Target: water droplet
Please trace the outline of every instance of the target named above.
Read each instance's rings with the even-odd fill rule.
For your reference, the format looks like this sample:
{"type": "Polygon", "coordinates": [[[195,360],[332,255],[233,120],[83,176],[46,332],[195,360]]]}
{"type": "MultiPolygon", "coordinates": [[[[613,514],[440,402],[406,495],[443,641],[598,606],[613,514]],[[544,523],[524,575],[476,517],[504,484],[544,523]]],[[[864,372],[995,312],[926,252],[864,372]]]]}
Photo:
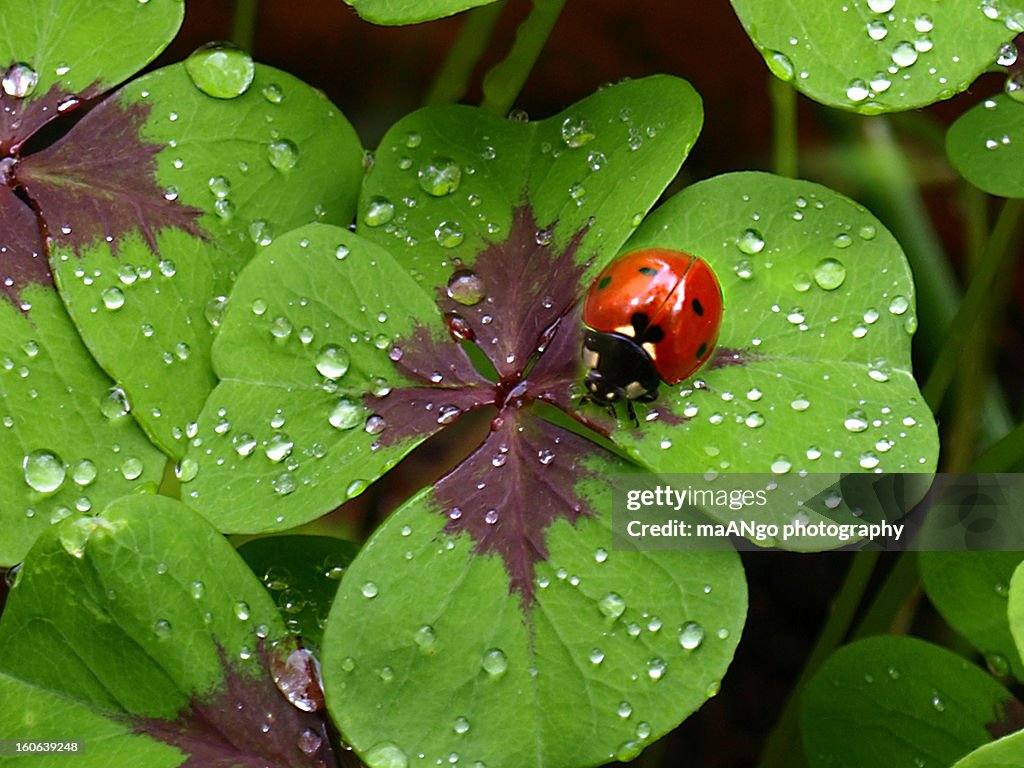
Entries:
{"type": "Polygon", "coordinates": [[[598,608],[603,615],[611,619],[618,619],[624,612],[626,608],[626,602],[619,594],[612,592],[604,596],[598,603],[598,608]]]}
{"type": "Polygon", "coordinates": [[[247,91],[253,81],[255,73],[255,65],[248,53],[227,43],[216,42],[206,44],[196,49],[184,62],[185,70],[195,86],[205,94],[218,99],[229,99],[238,97],[247,91]]]}
{"type": "Polygon", "coordinates": [[[919,53],[915,47],[910,43],[906,41],[902,41],[896,45],[891,54],[892,61],[899,67],[908,67],[914,64],[917,60],[919,53]]]}
{"type": "Polygon", "coordinates": [[[467,718],[463,716],[459,716],[454,721],[452,725],[452,729],[455,734],[460,735],[468,732],[470,728],[470,724],[467,718]]]}
{"type": "Polygon", "coordinates": [[[258,246],[265,247],[269,245],[273,242],[273,229],[269,222],[263,219],[255,219],[250,222],[248,230],[251,241],[258,246]]]}
{"type": "Polygon", "coordinates": [[[284,95],[283,90],[277,84],[271,83],[264,86],[261,91],[263,96],[266,101],[272,104],[279,104],[283,101],[284,95]]]}
{"type": "Polygon", "coordinates": [[[627,701],[621,701],[616,708],[616,712],[620,718],[627,719],[633,714],[633,706],[627,701]]]}
{"type": "Polygon", "coordinates": [[[814,278],[819,287],[829,291],[837,289],[845,282],[846,276],[846,270],[845,266],[841,261],[831,258],[827,258],[820,261],[816,266],[814,270],[814,278]]]}
{"type": "Polygon", "coordinates": [[[1004,92],[1013,100],[1020,103],[1024,103],[1024,71],[1019,71],[1008,77],[1004,85],[1004,92]]]}
{"type": "Polygon", "coordinates": [[[481,659],[481,667],[490,677],[495,678],[499,677],[507,671],[508,665],[508,661],[505,653],[501,649],[493,648],[485,652],[481,659]]]}
{"type": "Polygon", "coordinates": [[[452,159],[448,157],[435,157],[420,167],[418,173],[418,179],[420,187],[429,194],[436,197],[442,197],[454,193],[460,185],[462,174],[462,168],[452,159]]]}
{"type": "Polygon", "coordinates": [[[66,467],[62,459],[56,454],[48,450],[41,449],[31,452],[23,458],[23,470],[26,484],[35,491],[46,494],[52,493],[58,490],[64,482],[66,475],[66,467]]]}
{"type": "Polygon", "coordinates": [[[895,0],[868,0],[868,6],[874,13],[881,14],[885,14],[892,10],[895,4],[895,0]]]}
{"type": "Polygon", "coordinates": [[[679,637],[679,642],[682,647],[687,650],[696,650],[702,644],[705,634],[704,628],[699,624],[695,622],[690,622],[682,627],[679,637]]]}
{"type": "Polygon", "coordinates": [[[459,223],[454,221],[443,221],[434,229],[434,236],[439,245],[445,248],[452,248],[456,247],[462,243],[464,238],[464,234],[459,223]]]}
{"type": "Polygon", "coordinates": [[[338,379],[345,375],[349,369],[350,359],[345,349],[337,345],[329,344],[320,349],[315,360],[315,366],[317,371],[326,378],[333,381],[338,379]]]}
{"type": "Polygon", "coordinates": [[[859,462],[859,466],[864,469],[874,469],[878,466],[880,461],[877,455],[871,452],[867,452],[860,457],[859,462]]]}
{"type": "Polygon", "coordinates": [[[287,139],[278,139],[267,144],[267,158],[271,165],[276,169],[283,172],[288,171],[295,167],[298,161],[299,155],[299,151],[296,145],[291,141],[287,139]]]}
{"type": "Polygon", "coordinates": [[[130,412],[131,408],[126,394],[122,388],[114,386],[110,389],[100,401],[100,410],[105,419],[112,420],[126,416],[130,412]]]}
{"type": "Polygon", "coordinates": [[[333,408],[329,415],[328,420],[332,427],[339,429],[351,429],[364,422],[364,410],[361,405],[346,398],[341,398],[333,408]]]}
{"type": "Polygon", "coordinates": [[[1006,656],[999,653],[989,653],[984,656],[987,665],[992,674],[998,677],[1008,677],[1012,671],[1010,663],[1006,656]]]}
{"type": "Polygon", "coordinates": [[[844,421],[844,426],[848,431],[856,433],[865,431],[869,427],[867,418],[863,411],[859,410],[855,410],[848,413],[844,421]]]}
{"type": "Polygon", "coordinates": [[[360,590],[363,596],[368,599],[374,599],[379,593],[378,585],[371,581],[367,581],[362,586],[360,590]]]}
{"type": "Polygon", "coordinates": [[[849,248],[853,243],[853,239],[848,233],[840,233],[834,238],[832,243],[834,247],[841,249],[849,248]]]}
{"type": "Polygon", "coordinates": [[[756,428],[763,426],[765,422],[764,416],[760,413],[755,411],[747,415],[744,420],[747,427],[756,428]]]}
{"type": "Polygon", "coordinates": [[[437,641],[436,634],[432,626],[428,625],[423,625],[414,633],[414,641],[422,654],[429,655],[436,653],[437,649],[437,641]]]}
{"type": "Polygon", "coordinates": [[[945,704],[941,696],[937,691],[933,691],[931,701],[933,707],[936,711],[941,713],[945,711],[945,704]]]}
{"type": "Polygon", "coordinates": [[[251,610],[249,605],[243,601],[238,601],[233,606],[233,612],[237,619],[241,621],[247,621],[251,615],[251,610]]]}
{"type": "Polygon", "coordinates": [[[871,39],[877,42],[883,40],[888,34],[888,29],[883,21],[876,19],[867,23],[866,27],[868,35],[871,39]]]}
{"type": "Polygon", "coordinates": [[[906,296],[898,295],[893,297],[889,305],[889,311],[894,315],[903,315],[908,310],[910,303],[906,296]]]}
{"type": "Polygon", "coordinates": [[[163,639],[169,638],[172,635],[173,631],[171,623],[166,619],[159,619],[153,622],[152,628],[153,632],[158,638],[163,639]]]}
{"type": "Polygon", "coordinates": [[[446,288],[447,294],[450,298],[459,303],[468,306],[476,305],[485,297],[486,287],[484,281],[473,271],[466,269],[459,269],[454,272],[448,281],[446,288]]]}
{"type": "Polygon", "coordinates": [[[122,463],[120,467],[121,472],[124,478],[128,480],[134,480],[138,478],[142,475],[144,468],[143,462],[138,457],[127,457],[122,463]]]}
{"type": "Polygon", "coordinates": [[[871,94],[867,84],[864,80],[858,78],[851,81],[847,87],[846,91],[846,95],[848,99],[854,102],[861,102],[868,98],[871,94]]]}
{"type": "Polygon", "coordinates": [[[365,755],[365,763],[372,768],[408,768],[409,762],[408,757],[404,751],[394,743],[388,742],[381,742],[369,749],[365,755]]]}
{"type": "Polygon", "coordinates": [[[174,469],[175,475],[181,483],[188,483],[195,479],[199,471],[199,463],[193,459],[186,457],[177,462],[174,469]]]}
{"type": "Polygon", "coordinates": [[[297,483],[293,475],[289,472],[283,472],[271,480],[271,485],[273,489],[278,495],[285,496],[295,491],[297,487],[297,483]]]}
{"type": "Polygon", "coordinates": [[[775,474],[784,474],[789,472],[792,466],[792,465],[788,458],[782,455],[778,455],[772,462],[769,469],[775,474]]]}
{"type": "Polygon", "coordinates": [[[590,652],[588,656],[591,663],[595,665],[599,665],[603,662],[605,658],[605,654],[601,649],[597,648],[593,648],[590,652]]]}
{"type": "Polygon", "coordinates": [[[33,93],[39,80],[39,75],[32,67],[24,63],[14,63],[4,74],[2,80],[2,86],[4,93],[14,98],[25,98],[33,93]]]}
{"type": "Polygon", "coordinates": [[[561,123],[561,135],[564,142],[569,148],[578,148],[584,146],[595,138],[595,134],[590,123],[586,118],[578,116],[569,116],[561,123]]]}
{"type": "Polygon", "coordinates": [[[667,663],[659,657],[651,658],[647,663],[647,673],[650,679],[656,681],[661,679],[664,675],[667,669],[667,663]]]}
{"type": "Polygon", "coordinates": [[[374,196],[369,199],[363,218],[364,223],[370,227],[378,227],[387,224],[394,218],[395,212],[395,206],[390,200],[382,196],[374,196]]]}
{"type": "Polygon", "coordinates": [[[754,255],[759,253],[765,248],[765,241],[762,235],[756,229],[747,229],[739,235],[736,241],[737,248],[743,253],[750,255],[754,255]]]}
{"type": "Polygon", "coordinates": [[[125,300],[125,295],[117,286],[112,286],[104,289],[101,293],[101,297],[105,307],[109,310],[117,310],[124,306],[125,300]]]}
{"type": "Polygon", "coordinates": [[[786,81],[790,81],[793,79],[795,70],[793,65],[789,58],[779,51],[767,51],[765,54],[765,60],[771,73],[781,80],[786,81]]]}
{"type": "Polygon", "coordinates": [[[277,463],[285,459],[291,454],[294,444],[293,442],[285,433],[277,432],[268,440],[265,450],[265,454],[270,461],[277,463]]]}
{"type": "Polygon", "coordinates": [[[599,563],[603,563],[607,561],[609,554],[607,550],[603,548],[597,548],[594,554],[594,558],[595,562],[599,563]]]}

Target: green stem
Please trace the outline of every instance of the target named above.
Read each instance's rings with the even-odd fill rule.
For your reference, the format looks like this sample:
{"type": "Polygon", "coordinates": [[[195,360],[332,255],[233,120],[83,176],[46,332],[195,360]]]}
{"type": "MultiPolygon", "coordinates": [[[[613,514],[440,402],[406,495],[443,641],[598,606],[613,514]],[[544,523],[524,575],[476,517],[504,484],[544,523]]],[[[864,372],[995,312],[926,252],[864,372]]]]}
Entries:
{"type": "Polygon", "coordinates": [[[1024,200],[1008,199],[1003,205],[984,250],[980,264],[954,317],[944,342],[937,355],[928,380],[921,392],[934,411],[938,409],[942,402],[954,375],[960,366],[960,357],[966,337],[989,302],[992,289],[998,275],[1006,274],[1018,254],[1011,248],[1021,222],[1021,213],[1024,209],[1024,200]]]}
{"type": "Polygon", "coordinates": [[[851,636],[851,641],[874,635],[891,633],[895,631],[900,620],[908,618],[908,609],[917,594],[919,582],[916,553],[905,552],[900,555],[868,609],[851,636]]]}
{"type": "Polygon", "coordinates": [[[1024,461],[1024,423],[1021,423],[986,450],[970,465],[970,471],[976,473],[994,473],[1011,471],[1024,461]]]}
{"type": "Polygon", "coordinates": [[[800,695],[818,669],[843,641],[851,626],[879,557],[879,552],[862,551],[856,553],[842,585],[832,606],[830,615],[810,654],[762,753],[759,768],[799,768],[803,763],[799,729],[800,695]]]}
{"type": "MultiPolygon", "coordinates": [[[[859,141],[854,152],[844,158],[844,172],[858,183],[863,202],[876,212],[897,238],[905,250],[915,275],[919,329],[915,337],[915,345],[923,361],[935,360],[953,318],[958,301],[958,283],[950,267],[940,239],[932,224],[907,158],[892,133],[889,122],[883,117],[863,120],[859,141]]],[[[1012,426],[1004,398],[996,389],[989,389],[980,394],[983,406],[982,437],[987,440],[994,439],[1012,426]]]]}
{"type": "Polygon", "coordinates": [[[425,99],[425,104],[438,104],[459,102],[465,95],[474,71],[481,57],[488,47],[494,28],[506,5],[505,0],[499,1],[473,9],[465,14],[465,21],[454,43],[448,53],[425,99]]]}
{"type": "Polygon", "coordinates": [[[517,30],[514,42],[506,58],[486,73],[482,85],[484,97],[481,107],[493,113],[504,116],[511,109],[548,38],[552,29],[558,18],[566,0],[533,0],[533,6],[528,16],[517,30]]]}
{"type": "Polygon", "coordinates": [[[252,53],[259,9],[259,0],[234,0],[234,9],[230,34],[230,40],[241,49],[252,53]]]}
{"type": "Polygon", "coordinates": [[[787,83],[771,75],[769,88],[773,111],[773,167],[776,174],[793,178],[798,177],[797,91],[787,83]]]}

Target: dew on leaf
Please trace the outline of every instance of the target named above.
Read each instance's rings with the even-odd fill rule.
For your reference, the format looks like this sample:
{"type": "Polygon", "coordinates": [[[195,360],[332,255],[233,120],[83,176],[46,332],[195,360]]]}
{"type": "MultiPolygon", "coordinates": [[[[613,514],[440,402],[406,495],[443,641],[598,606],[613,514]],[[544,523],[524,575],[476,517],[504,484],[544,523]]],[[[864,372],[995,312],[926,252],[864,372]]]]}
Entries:
{"type": "Polygon", "coordinates": [[[203,93],[214,98],[223,99],[231,99],[240,96],[246,92],[252,83],[255,75],[255,65],[250,55],[244,51],[227,43],[215,42],[198,47],[185,61],[184,67],[193,84],[203,93]]]}
{"type": "Polygon", "coordinates": [[[619,594],[612,592],[604,596],[598,603],[598,608],[603,615],[611,619],[618,619],[624,612],[626,608],[626,602],[619,594]]]}
{"type": "Polygon", "coordinates": [[[368,204],[364,213],[363,220],[366,225],[372,227],[378,227],[388,223],[394,218],[395,212],[395,206],[388,198],[381,196],[374,196],[369,199],[368,204]]]}
{"type": "Polygon", "coordinates": [[[821,289],[830,291],[838,288],[845,282],[846,276],[846,266],[840,261],[833,258],[827,258],[820,261],[814,268],[814,280],[821,289]]]}
{"type": "Polygon", "coordinates": [[[775,474],[784,474],[789,472],[792,466],[792,465],[788,458],[782,455],[778,455],[772,462],[770,466],[771,472],[775,474]]]}
{"type": "Polygon", "coordinates": [[[679,642],[682,647],[687,650],[695,650],[700,647],[704,639],[705,634],[705,630],[699,623],[693,622],[689,622],[680,629],[679,642]]]}
{"type": "Polygon", "coordinates": [[[435,631],[433,627],[429,625],[423,625],[415,632],[413,637],[414,641],[422,654],[429,655],[436,653],[437,649],[437,639],[435,631]]]}
{"type": "Polygon", "coordinates": [[[297,165],[299,157],[299,151],[295,143],[288,139],[281,138],[271,142],[267,145],[267,157],[270,164],[277,170],[282,172],[289,171],[297,165]]]}
{"type": "Polygon", "coordinates": [[[891,56],[892,61],[898,66],[902,68],[908,67],[912,65],[917,61],[919,54],[918,50],[910,42],[902,41],[896,45],[892,51],[891,56]]]}
{"type": "Polygon", "coordinates": [[[49,494],[58,490],[65,481],[67,469],[62,459],[54,452],[44,449],[40,449],[27,454],[23,460],[23,469],[25,482],[31,488],[40,493],[49,494]]]}
{"type": "Polygon", "coordinates": [[[265,448],[265,455],[272,462],[277,463],[285,459],[291,454],[294,443],[285,433],[277,432],[269,439],[265,448]]]}
{"type": "Polygon", "coordinates": [[[141,476],[144,469],[143,461],[136,457],[128,457],[121,464],[120,469],[123,476],[126,480],[134,480],[141,476]]]}
{"type": "Polygon", "coordinates": [[[343,377],[350,368],[350,357],[343,347],[333,344],[329,344],[320,349],[315,360],[315,366],[317,371],[326,378],[333,381],[343,377]]]}
{"type": "Polygon", "coordinates": [[[632,705],[627,701],[621,701],[616,708],[616,712],[619,717],[626,719],[632,715],[633,711],[632,705]]]}
{"type": "Polygon", "coordinates": [[[507,671],[508,665],[508,661],[505,653],[501,649],[493,648],[486,651],[481,658],[481,668],[492,678],[496,678],[501,676],[507,671]]]}
{"type": "Polygon", "coordinates": [[[448,296],[455,301],[466,306],[472,306],[479,303],[485,297],[486,289],[484,281],[474,271],[467,269],[459,269],[452,274],[447,283],[446,290],[448,296]]]}
{"type": "Polygon", "coordinates": [[[459,716],[453,721],[452,728],[453,732],[458,735],[464,734],[470,730],[470,724],[467,718],[463,716],[459,716]]]}
{"type": "Polygon", "coordinates": [[[152,628],[154,635],[161,639],[169,638],[173,633],[173,629],[171,623],[166,619],[159,619],[153,622],[152,628]]]}
{"type": "Polygon", "coordinates": [[[464,236],[461,226],[458,222],[450,221],[442,221],[434,230],[434,236],[439,245],[445,248],[455,248],[463,242],[464,236]]]}
{"type": "Polygon", "coordinates": [[[101,293],[101,298],[106,309],[111,310],[117,310],[123,307],[125,302],[125,296],[123,292],[115,286],[111,286],[104,289],[101,293]]]}
{"type": "Polygon", "coordinates": [[[375,582],[367,581],[361,586],[360,591],[363,596],[368,599],[374,599],[379,593],[379,589],[375,582]]]}
{"type": "Polygon", "coordinates": [[[895,4],[895,0],[868,0],[868,6],[873,13],[882,14],[887,13],[892,10],[895,4]]]}
{"type": "Polygon", "coordinates": [[[289,472],[284,472],[274,477],[271,483],[273,490],[279,495],[284,496],[293,492],[297,487],[297,483],[293,475],[289,472]]]}
{"type": "Polygon", "coordinates": [[[667,670],[667,663],[660,657],[651,658],[647,663],[647,672],[648,676],[651,680],[658,681],[663,677],[667,670]]]}
{"type": "Polygon", "coordinates": [[[791,60],[784,54],[778,51],[767,51],[765,54],[765,60],[769,69],[773,75],[780,79],[787,82],[792,80],[794,76],[795,70],[791,60]]]}
{"type": "Polygon", "coordinates": [[[435,157],[420,167],[417,174],[420,188],[432,196],[441,197],[454,193],[459,187],[462,176],[462,168],[452,159],[448,157],[435,157]]]}
{"type": "Polygon", "coordinates": [[[279,104],[283,101],[284,95],[283,90],[277,84],[271,83],[264,86],[261,90],[263,98],[268,102],[272,104],[279,104]]]}
{"type": "Polygon", "coordinates": [[[588,657],[591,663],[595,665],[599,665],[603,662],[605,658],[605,654],[601,649],[597,648],[593,648],[590,652],[588,657]]]}
{"type": "Polygon", "coordinates": [[[868,98],[871,94],[867,84],[864,80],[859,78],[851,81],[846,89],[846,95],[849,100],[855,102],[861,102],[868,98]]]}
{"type": "Polygon", "coordinates": [[[737,248],[743,253],[749,255],[755,255],[761,252],[765,246],[765,241],[760,232],[754,229],[747,229],[738,236],[736,242],[737,248]]]}
{"type": "Polygon", "coordinates": [[[38,83],[39,77],[38,72],[26,63],[16,62],[9,67],[4,74],[0,83],[5,94],[13,98],[25,98],[33,93],[38,83]]]}
{"type": "Polygon", "coordinates": [[[127,396],[122,388],[116,386],[109,389],[100,402],[100,411],[104,418],[111,420],[123,417],[129,413],[131,409],[127,396]]]}
{"type": "Polygon", "coordinates": [[[361,405],[346,398],[341,398],[332,409],[329,415],[328,420],[332,427],[344,430],[351,429],[363,423],[363,409],[361,405]]]}
{"type": "Polygon", "coordinates": [[[191,482],[198,475],[199,469],[199,463],[193,459],[186,457],[177,462],[174,469],[175,475],[178,480],[183,483],[191,482]]]}
{"type": "Polygon", "coordinates": [[[844,426],[848,431],[856,433],[864,431],[869,427],[867,418],[863,411],[859,410],[855,410],[848,413],[844,420],[844,426]]]}
{"type": "Polygon", "coordinates": [[[372,768],[408,768],[409,762],[407,754],[398,746],[391,742],[380,742],[369,749],[364,756],[366,764],[372,768]]]}
{"type": "Polygon", "coordinates": [[[248,230],[251,241],[258,246],[265,247],[269,245],[273,242],[273,229],[269,222],[263,219],[255,219],[250,222],[248,230]]]}
{"type": "Polygon", "coordinates": [[[564,144],[571,148],[578,148],[584,146],[594,139],[596,135],[590,123],[586,118],[579,116],[569,116],[561,123],[561,134],[564,144]]]}

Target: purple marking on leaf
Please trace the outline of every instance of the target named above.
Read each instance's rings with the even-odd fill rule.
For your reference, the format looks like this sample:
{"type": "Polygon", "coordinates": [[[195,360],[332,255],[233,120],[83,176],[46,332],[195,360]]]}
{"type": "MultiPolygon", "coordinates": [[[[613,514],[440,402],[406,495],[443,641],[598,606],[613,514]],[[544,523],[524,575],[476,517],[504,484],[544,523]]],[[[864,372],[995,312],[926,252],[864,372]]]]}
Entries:
{"type": "Polygon", "coordinates": [[[51,121],[78,108],[82,104],[95,98],[103,92],[98,83],[93,83],[77,94],[62,89],[55,82],[46,93],[37,97],[19,98],[9,95],[0,88],[0,157],[9,157],[16,156],[25,142],[51,121]]]}
{"type": "Polygon", "coordinates": [[[423,384],[392,389],[383,399],[366,394],[363,404],[384,420],[384,427],[377,438],[381,445],[391,445],[413,436],[427,437],[458,419],[466,411],[495,402],[494,385],[478,373],[460,345],[447,339],[440,341],[434,339],[426,327],[418,327],[412,337],[392,348],[390,356],[395,367],[405,378],[423,384]]]}
{"type": "Polygon", "coordinates": [[[197,237],[203,236],[196,222],[201,211],[166,198],[156,179],[156,156],[164,147],[160,144],[144,141],[139,134],[152,107],[147,104],[126,104],[114,97],[98,105],[58,142],[21,160],[17,169],[18,180],[41,214],[48,236],[79,251],[94,242],[105,240],[115,249],[119,238],[129,232],[138,230],[153,253],[157,252],[156,231],[165,228],[179,228],[197,237]]]}
{"type": "Polygon", "coordinates": [[[338,764],[329,742],[324,718],[314,713],[301,711],[289,703],[279,691],[269,671],[269,654],[261,649],[262,662],[258,677],[236,669],[221,652],[224,675],[224,686],[200,700],[196,699],[174,720],[132,718],[136,731],[175,747],[188,755],[182,768],[208,768],[234,766],[246,768],[263,768],[268,765],[284,768],[334,768],[338,764]]]}
{"type": "Polygon", "coordinates": [[[755,355],[751,354],[748,350],[739,348],[730,348],[718,347],[715,351],[712,357],[706,364],[706,370],[714,370],[737,365],[743,366],[752,361],[759,358],[755,355]]]}
{"type": "Polygon", "coordinates": [[[586,265],[575,263],[575,254],[586,229],[577,232],[564,250],[559,251],[553,243],[545,246],[538,243],[539,226],[530,207],[524,205],[515,209],[509,234],[506,240],[492,244],[480,253],[470,269],[482,281],[484,295],[478,304],[467,306],[448,297],[443,291],[440,303],[444,311],[458,313],[482,350],[487,354],[501,377],[506,378],[522,373],[534,355],[546,331],[578,301],[580,294],[580,280],[586,265]]]}
{"type": "Polygon", "coordinates": [[[3,296],[22,311],[27,313],[28,309],[21,297],[21,292],[27,285],[34,284],[52,286],[53,282],[36,216],[33,210],[7,186],[0,186],[0,290],[3,296]]]}
{"type": "Polygon", "coordinates": [[[510,592],[519,595],[524,611],[532,605],[535,595],[535,564],[548,558],[546,531],[553,522],[564,518],[574,525],[580,517],[591,514],[574,490],[579,479],[592,473],[583,465],[583,459],[602,452],[594,443],[547,421],[534,417],[522,409],[506,408],[501,413],[484,442],[476,451],[435,485],[434,499],[448,519],[445,529],[448,534],[467,533],[474,541],[476,554],[494,554],[501,557],[510,580],[510,592]]]}

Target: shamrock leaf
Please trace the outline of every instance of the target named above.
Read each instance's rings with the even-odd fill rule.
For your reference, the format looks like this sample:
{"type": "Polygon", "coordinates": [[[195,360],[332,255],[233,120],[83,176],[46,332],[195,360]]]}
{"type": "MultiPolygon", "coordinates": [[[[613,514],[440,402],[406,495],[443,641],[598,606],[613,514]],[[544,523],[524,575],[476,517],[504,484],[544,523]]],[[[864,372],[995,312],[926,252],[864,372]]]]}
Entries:
{"type": "Polygon", "coordinates": [[[322,716],[314,712],[323,700],[308,657],[288,639],[276,606],[226,540],[180,503],[163,497],[135,495],[110,504],[97,515],[66,521],[41,535],[18,574],[0,622],[0,737],[24,739],[80,739],[90,765],[128,763],[151,766],[210,765],[223,763],[292,766],[335,766],[322,716]]]}

